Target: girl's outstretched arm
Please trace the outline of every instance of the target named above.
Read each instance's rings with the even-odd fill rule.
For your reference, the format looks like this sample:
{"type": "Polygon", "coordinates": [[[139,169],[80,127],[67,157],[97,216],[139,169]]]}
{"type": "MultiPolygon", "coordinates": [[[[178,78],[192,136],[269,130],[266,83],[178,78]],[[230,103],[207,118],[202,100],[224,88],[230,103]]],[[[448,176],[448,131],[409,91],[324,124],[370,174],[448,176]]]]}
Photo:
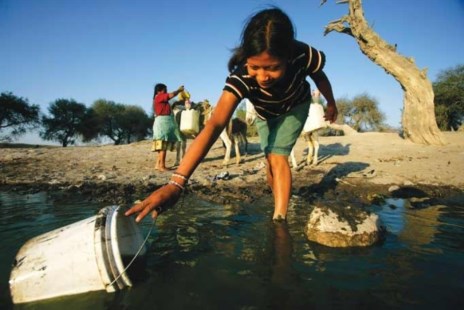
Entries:
{"type": "Polygon", "coordinates": [[[152,212],[152,217],[155,218],[162,212],[175,204],[179,198],[183,188],[186,184],[188,179],[202,160],[206,155],[229,121],[239,102],[236,96],[224,90],[215,108],[211,117],[196,139],[192,143],[176,171],[171,178],[170,182],[154,192],[141,202],[135,205],[125,213],[126,217],[137,213],[136,221],[140,222],[148,213],[152,212]]]}

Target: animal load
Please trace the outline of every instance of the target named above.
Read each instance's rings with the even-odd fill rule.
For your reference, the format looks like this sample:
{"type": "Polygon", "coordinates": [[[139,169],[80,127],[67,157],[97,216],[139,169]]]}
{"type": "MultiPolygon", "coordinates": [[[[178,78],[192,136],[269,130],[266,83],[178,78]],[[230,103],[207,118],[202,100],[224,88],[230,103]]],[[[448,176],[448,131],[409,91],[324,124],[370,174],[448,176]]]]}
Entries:
{"type": "Polygon", "coordinates": [[[180,125],[180,130],[183,134],[188,135],[196,135],[199,133],[200,129],[200,114],[197,110],[189,109],[191,110],[186,110],[181,112],[180,125]]]}
{"type": "Polygon", "coordinates": [[[322,105],[318,103],[313,103],[310,104],[310,106],[309,113],[303,129],[304,132],[310,132],[318,129],[327,127],[327,124],[324,118],[324,109],[322,105]]]}

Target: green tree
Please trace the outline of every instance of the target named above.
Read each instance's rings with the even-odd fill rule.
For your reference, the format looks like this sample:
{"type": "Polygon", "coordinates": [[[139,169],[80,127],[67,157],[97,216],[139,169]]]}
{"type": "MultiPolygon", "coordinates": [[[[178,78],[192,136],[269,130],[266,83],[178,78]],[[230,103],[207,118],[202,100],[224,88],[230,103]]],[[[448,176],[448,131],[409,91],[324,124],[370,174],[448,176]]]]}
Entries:
{"type": "Polygon", "coordinates": [[[124,136],[124,132],[119,122],[122,117],[124,110],[124,105],[103,99],[98,99],[93,104],[91,108],[94,112],[97,119],[99,136],[106,137],[112,140],[116,146],[122,143],[124,136]]]}
{"type": "Polygon", "coordinates": [[[28,100],[14,95],[10,92],[5,92],[0,94],[0,131],[8,130],[8,135],[0,136],[0,140],[11,141],[30,130],[37,128],[40,124],[40,109],[38,105],[32,105],[28,103],[28,100]]]}
{"type": "Polygon", "coordinates": [[[90,108],[86,108],[86,112],[81,125],[80,128],[80,134],[83,142],[89,142],[93,140],[98,140],[100,136],[100,123],[98,118],[94,110],[90,108]]]}
{"type": "Polygon", "coordinates": [[[149,129],[152,123],[152,121],[148,116],[144,110],[140,107],[132,105],[125,105],[124,108],[123,113],[119,115],[117,121],[123,133],[124,138],[126,143],[128,144],[134,141],[139,141],[144,139],[147,137],[149,129]]]}
{"type": "Polygon", "coordinates": [[[442,71],[438,76],[436,81],[433,83],[433,87],[435,95],[435,111],[438,127],[442,130],[456,130],[463,124],[464,116],[464,65],[458,65],[456,67],[442,71]]]}
{"type": "Polygon", "coordinates": [[[103,99],[99,99],[93,103],[91,108],[94,112],[95,116],[98,121],[98,131],[100,136],[109,138],[117,145],[124,143],[130,143],[134,141],[138,141],[143,139],[147,136],[153,122],[153,119],[148,117],[148,116],[142,108],[132,105],[126,105],[103,99]]]}
{"type": "Polygon", "coordinates": [[[345,98],[340,98],[336,100],[336,103],[338,111],[338,116],[336,122],[336,123],[341,124],[345,124],[352,125],[352,114],[353,112],[352,103],[350,99],[343,97],[345,98]]]}
{"type": "Polygon", "coordinates": [[[372,97],[365,93],[350,99],[344,97],[336,100],[337,103],[338,115],[336,123],[329,125],[326,133],[322,133],[322,135],[339,135],[341,130],[345,134],[350,134],[362,131],[383,131],[388,129],[388,126],[384,123],[385,117],[383,113],[379,110],[377,101],[372,97]]]}
{"type": "Polygon", "coordinates": [[[357,131],[379,131],[383,128],[385,117],[383,113],[378,109],[378,104],[376,100],[372,97],[366,94],[362,94],[355,97],[352,101],[352,120],[353,122],[352,127],[357,131]]]}
{"type": "Polygon", "coordinates": [[[83,103],[78,103],[72,99],[59,99],[52,103],[51,103],[48,109],[50,116],[43,116],[42,121],[43,131],[40,132],[40,136],[45,140],[52,141],[59,141],[64,148],[75,143],[77,138],[84,135],[87,131],[85,127],[88,123],[89,118],[91,114],[83,103]]]}

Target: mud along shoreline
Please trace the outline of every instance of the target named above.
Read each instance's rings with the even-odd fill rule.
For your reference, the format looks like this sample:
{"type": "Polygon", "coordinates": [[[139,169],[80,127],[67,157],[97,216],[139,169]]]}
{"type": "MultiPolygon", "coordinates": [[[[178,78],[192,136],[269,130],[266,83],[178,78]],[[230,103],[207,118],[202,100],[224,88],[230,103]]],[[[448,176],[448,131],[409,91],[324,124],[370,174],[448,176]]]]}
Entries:
{"type": "MultiPolygon", "coordinates": [[[[304,166],[306,144],[301,138],[296,145],[296,153],[300,166],[293,170],[293,194],[311,203],[318,201],[332,201],[341,207],[346,203],[370,204],[381,198],[396,197],[441,200],[445,205],[447,199],[463,201],[464,176],[459,172],[464,170],[464,133],[445,133],[448,144],[444,146],[425,146],[411,143],[392,133],[366,133],[353,136],[337,137],[321,137],[320,162],[318,166],[304,166]]],[[[36,192],[43,191],[81,195],[87,199],[114,204],[130,204],[137,199],[141,199],[168,181],[171,173],[154,170],[155,153],[150,152],[150,140],[127,145],[73,146],[68,148],[27,145],[2,145],[0,149],[0,191],[36,192]]],[[[228,166],[223,165],[224,150],[220,142],[216,143],[193,175],[186,194],[194,194],[203,199],[222,204],[233,200],[250,202],[267,195],[272,195],[265,181],[265,160],[256,138],[251,138],[247,155],[243,157],[240,165],[236,165],[233,157],[228,166]]],[[[167,158],[167,166],[173,166],[176,153],[170,152],[167,158]]]]}

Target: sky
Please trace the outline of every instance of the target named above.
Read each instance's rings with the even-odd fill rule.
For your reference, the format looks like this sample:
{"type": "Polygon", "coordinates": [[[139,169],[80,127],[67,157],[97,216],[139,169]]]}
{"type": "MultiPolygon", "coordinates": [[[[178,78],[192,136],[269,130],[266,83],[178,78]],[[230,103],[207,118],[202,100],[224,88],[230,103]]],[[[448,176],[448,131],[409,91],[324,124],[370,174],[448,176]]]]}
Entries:
{"type": "MultiPolygon", "coordinates": [[[[243,26],[250,15],[271,5],[278,6],[290,16],[296,28],[297,38],[324,52],[327,59],[324,70],[330,79],[335,97],[351,99],[358,95],[367,94],[376,100],[380,110],[386,115],[386,123],[395,128],[400,128],[403,92],[398,82],[364,55],[353,38],[347,35],[334,32],[324,36],[324,28],[331,21],[336,20],[348,13],[348,5],[329,0],[322,7],[319,0],[238,0],[230,1],[208,0],[23,0],[0,0],[0,92],[10,92],[40,106],[41,112],[47,113],[49,104],[58,99],[73,99],[90,107],[96,99],[105,99],[120,103],[140,106],[151,116],[153,88],[156,83],[165,83],[171,91],[183,84],[190,93],[194,102],[208,99],[214,106],[220,95],[228,73],[227,64],[233,48],[238,45],[243,26]]],[[[429,80],[435,81],[440,72],[464,64],[464,0],[362,0],[366,20],[383,39],[392,45],[396,44],[399,54],[414,58],[419,69],[427,69],[429,80]]],[[[35,134],[29,134],[16,141],[26,143],[45,143],[35,134]]]]}

